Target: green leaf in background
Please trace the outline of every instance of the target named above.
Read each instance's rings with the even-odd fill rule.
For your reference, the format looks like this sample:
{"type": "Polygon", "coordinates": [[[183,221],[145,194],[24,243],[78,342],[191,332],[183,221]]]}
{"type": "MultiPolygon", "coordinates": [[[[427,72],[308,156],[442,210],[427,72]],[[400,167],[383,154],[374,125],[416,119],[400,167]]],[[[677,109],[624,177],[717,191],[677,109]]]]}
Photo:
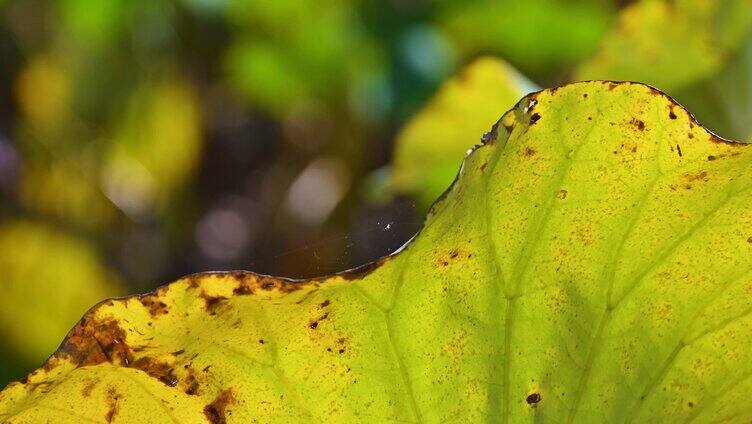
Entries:
{"type": "Polygon", "coordinates": [[[91,247],[84,241],[53,229],[45,225],[29,221],[6,221],[0,228],[0,267],[3,275],[0,285],[3,294],[0,312],[0,333],[12,351],[3,353],[23,357],[28,365],[38,363],[48,356],[50,351],[57,347],[61,338],[88,307],[103,298],[115,296],[122,293],[115,275],[105,268],[91,247]]]}
{"type": "Polygon", "coordinates": [[[643,0],[627,6],[621,11],[618,20],[602,41],[597,53],[589,60],[581,64],[575,71],[575,80],[604,79],[639,81],[653,85],[674,95],[680,89],[712,75],[723,67],[741,45],[745,35],[752,29],[752,3],[746,0],[711,1],[701,0],[664,1],[658,0],[643,0]]]}
{"type": "Polygon", "coordinates": [[[506,0],[502,1],[481,0],[461,2],[443,2],[436,20],[449,34],[462,54],[466,57],[484,53],[493,53],[505,58],[527,75],[549,78],[554,74],[574,65],[592,53],[606,30],[615,11],[613,3],[596,0],[549,0],[527,1],[506,0]]]}
{"type": "Polygon", "coordinates": [[[331,108],[342,107],[346,91],[367,79],[373,71],[382,72],[385,67],[383,53],[362,27],[355,4],[347,1],[322,2],[307,0],[280,0],[271,2],[228,2],[226,17],[235,30],[232,43],[224,55],[225,74],[229,85],[256,107],[275,115],[282,115],[320,102],[331,108]]]}
{"type": "Polygon", "coordinates": [[[90,311],[69,335],[58,352],[24,382],[11,384],[0,395],[0,417],[6,422],[215,422],[486,422],[560,421],[575,422],[748,422],[752,417],[752,313],[752,150],[749,145],[725,141],[710,134],[668,97],[641,84],[590,82],[531,94],[500,119],[497,136],[468,155],[456,182],[431,212],[422,231],[404,250],[366,269],[314,280],[294,281],[241,272],[189,276],[148,295],[106,301],[90,311]]]}
{"type": "Polygon", "coordinates": [[[391,171],[391,182],[393,190],[398,193],[408,193],[417,198],[424,210],[448,187],[456,175],[464,155],[469,149],[480,143],[480,138],[504,112],[512,107],[522,95],[538,89],[502,60],[491,57],[482,57],[469,64],[444,84],[422,110],[411,118],[397,136],[391,171]]]}

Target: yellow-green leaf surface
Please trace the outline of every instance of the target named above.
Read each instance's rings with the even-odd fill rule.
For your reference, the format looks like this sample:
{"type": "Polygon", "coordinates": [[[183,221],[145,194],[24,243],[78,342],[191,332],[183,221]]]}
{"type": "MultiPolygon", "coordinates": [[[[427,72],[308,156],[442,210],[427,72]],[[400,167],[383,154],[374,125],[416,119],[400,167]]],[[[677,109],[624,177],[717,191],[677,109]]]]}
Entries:
{"type": "Polygon", "coordinates": [[[710,1],[704,0],[641,0],[624,8],[620,13],[617,23],[602,41],[598,51],[591,60],[584,62],[575,72],[575,79],[609,79],[642,81],[671,92],[713,75],[722,68],[741,44],[745,34],[752,30],[752,3],[747,0],[710,1]]]}
{"type": "Polygon", "coordinates": [[[0,394],[0,417],[7,422],[530,422],[749,422],[752,417],[752,204],[752,147],[713,137],[667,96],[640,84],[591,82],[530,94],[500,120],[495,136],[468,156],[453,187],[432,209],[420,234],[400,252],[367,268],[321,279],[296,282],[244,272],[203,274],[186,277],[149,295],[106,301],[91,310],[71,332],[57,353],[22,383],[13,383],[0,394]]]}
{"type": "Polygon", "coordinates": [[[516,103],[522,95],[536,90],[533,85],[502,60],[492,57],[482,57],[469,64],[443,85],[423,109],[408,122],[397,137],[392,168],[392,184],[395,192],[413,194],[426,209],[452,182],[467,150],[480,143],[480,138],[499,117],[516,103]]]}

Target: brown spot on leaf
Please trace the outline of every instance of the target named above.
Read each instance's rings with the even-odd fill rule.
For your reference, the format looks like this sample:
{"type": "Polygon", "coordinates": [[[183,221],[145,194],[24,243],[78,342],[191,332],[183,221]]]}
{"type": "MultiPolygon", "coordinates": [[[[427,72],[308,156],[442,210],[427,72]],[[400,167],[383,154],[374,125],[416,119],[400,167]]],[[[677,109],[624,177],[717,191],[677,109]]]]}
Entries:
{"type": "Polygon", "coordinates": [[[676,115],[673,111],[673,109],[672,109],[669,114],[669,118],[673,120],[678,118],[677,117],[676,115]]]}
{"type": "Polygon", "coordinates": [[[320,308],[324,308],[330,305],[330,300],[327,300],[323,301],[320,305],[319,304],[320,308]]]}
{"type": "Polygon", "coordinates": [[[526,157],[531,157],[533,156],[537,153],[536,150],[535,150],[528,146],[526,146],[523,150],[522,155],[526,157]]]}
{"type": "Polygon", "coordinates": [[[245,284],[241,283],[233,289],[233,294],[236,295],[240,296],[245,295],[249,295],[254,293],[252,286],[248,285],[249,284],[245,284]]]}
{"type": "Polygon", "coordinates": [[[84,397],[88,397],[90,396],[92,391],[99,381],[94,379],[89,381],[88,380],[82,390],[82,396],[84,397]]]}
{"type": "Polygon", "coordinates": [[[151,294],[149,295],[143,295],[138,298],[142,305],[148,309],[151,316],[154,317],[161,315],[167,314],[169,311],[169,309],[165,303],[155,294],[151,294]]]}
{"type": "Polygon", "coordinates": [[[567,190],[561,189],[556,194],[556,196],[557,198],[562,200],[566,198],[568,194],[567,190]]]}
{"type": "Polygon", "coordinates": [[[159,360],[151,357],[146,356],[138,359],[132,364],[132,368],[135,368],[145,372],[152,377],[156,378],[167,386],[173,387],[178,383],[178,378],[173,373],[173,369],[171,364],[159,360]]]}
{"type": "Polygon", "coordinates": [[[613,82],[609,82],[608,85],[608,90],[610,91],[616,88],[618,84],[617,84],[613,82]]]}
{"type": "Polygon", "coordinates": [[[105,415],[105,421],[108,423],[112,423],[117,414],[119,410],[118,402],[119,396],[115,391],[115,388],[111,387],[107,390],[107,395],[106,400],[108,409],[105,415]]]}
{"type": "MultiPolygon", "coordinates": [[[[100,321],[94,318],[94,314],[89,312],[79,322],[68,334],[56,355],[67,357],[80,366],[99,364],[105,362],[116,363],[127,366],[133,361],[133,355],[126,341],[126,334],[115,319],[107,318],[100,321]]],[[[53,363],[48,361],[49,365],[53,363]]]]}
{"type": "Polygon", "coordinates": [[[226,389],[219,393],[219,395],[209,404],[204,407],[204,414],[211,424],[226,424],[226,414],[228,406],[236,403],[235,397],[231,389],[226,389]]]}
{"type": "Polygon", "coordinates": [[[586,94],[585,92],[582,96],[583,98],[587,98],[588,96],[587,92],[586,94]]]}
{"type": "Polygon", "coordinates": [[[684,176],[687,181],[690,182],[699,181],[697,180],[707,181],[707,172],[705,171],[700,171],[696,173],[685,173],[684,176]]]}
{"type": "Polygon", "coordinates": [[[195,374],[194,370],[188,367],[188,371],[186,377],[181,381],[180,386],[187,395],[194,396],[200,394],[200,384],[198,379],[195,374]]]}
{"type": "Polygon", "coordinates": [[[529,395],[528,395],[526,399],[526,402],[530,405],[534,407],[542,400],[541,395],[538,393],[533,393],[529,395]]]}
{"type": "Polygon", "coordinates": [[[199,296],[204,299],[205,303],[205,308],[207,311],[215,313],[216,308],[224,301],[228,298],[221,296],[211,296],[203,292],[199,296]]]}
{"type": "Polygon", "coordinates": [[[682,157],[683,155],[680,145],[677,144],[676,146],[678,155],[680,156],[678,157],[682,157]]]}
{"type": "Polygon", "coordinates": [[[536,112],[537,113],[533,113],[530,118],[529,123],[530,126],[534,125],[539,119],[540,121],[541,116],[540,114],[536,112]]]}
{"type": "Polygon", "coordinates": [[[193,381],[191,381],[184,391],[187,395],[192,396],[198,395],[199,393],[199,388],[200,388],[199,384],[195,379],[195,377],[193,377],[193,381]]]}
{"type": "Polygon", "coordinates": [[[721,144],[730,147],[734,147],[739,148],[751,145],[748,143],[735,142],[723,139],[714,134],[710,133],[709,135],[712,142],[716,144],[721,144]]]}
{"type": "Polygon", "coordinates": [[[199,287],[203,278],[202,274],[192,274],[182,278],[187,281],[190,287],[195,289],[199,287]]]}
{"type": "Polygon", "coordinates": [[[309,323],[309,328],[313,330],[315,330],[318,326],[318,321],[313,321],[309,323]]]}
{"type": "Polygon", "coordinates": [[[630,121],[630,125],[631,124],[641,131],[644,131],[645,127],[645,125],[644,121],[634,118],[633,117],[630,121]]]}
{"type": "Polygon", "coordinates": [[[709,161],[713,161],[716,160],[716,157],[712,155],[708,155],[710,156],[707,156],[707,160],[709,161]]]}

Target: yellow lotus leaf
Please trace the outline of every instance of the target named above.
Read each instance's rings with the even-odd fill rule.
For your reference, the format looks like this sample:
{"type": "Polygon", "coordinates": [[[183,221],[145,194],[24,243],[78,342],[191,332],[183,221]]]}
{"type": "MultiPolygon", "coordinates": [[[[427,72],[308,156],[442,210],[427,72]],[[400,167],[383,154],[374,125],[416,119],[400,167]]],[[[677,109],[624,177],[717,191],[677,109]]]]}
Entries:
{"type": "Polygon", "coordinates": [[[709,133],[671,99],[646,85],[590,81],[530,94],[503,116],[485,142],[466,157],[456,181],[431,210],[420,233],[398,253],[360,269],[314,280],[296,281],[241,272],[190,275],[147,295],[104,301],[87,313],[51,358],[23,382],[12,383],[0,395],[0,419],[6,422],[182,422],[186,423],[323,422],[738,422],[752,421],[752,215],[752,149],[750,145],[726,141],[709,133]]]}

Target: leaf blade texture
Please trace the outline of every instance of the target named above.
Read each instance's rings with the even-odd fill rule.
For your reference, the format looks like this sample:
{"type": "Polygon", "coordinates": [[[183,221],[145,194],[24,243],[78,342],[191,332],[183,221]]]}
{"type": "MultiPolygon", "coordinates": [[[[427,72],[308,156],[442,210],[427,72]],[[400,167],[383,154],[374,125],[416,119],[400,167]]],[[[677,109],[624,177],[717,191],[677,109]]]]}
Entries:
{"type": "Polygon", "coordinates": [[[689,113],[659,91],[637,83],[587,82],[527,95],[495,125],[495,135],[467,156],[456,181],[431,210],[422,231],[399,253],[357,270],[313,280],[295,281],[242,272],[200,274],[186,277],[151,294],[102,302],[87,314],[43,367],[0,393],[0,417],[7,422],[65,421],[126,422],[321,422],[518,422],[522,421],[611,422],[748,421],[752,415],[752,350],[752,208],[752,150],[749,145],[722,140],[699,126],[689,113]]]}

